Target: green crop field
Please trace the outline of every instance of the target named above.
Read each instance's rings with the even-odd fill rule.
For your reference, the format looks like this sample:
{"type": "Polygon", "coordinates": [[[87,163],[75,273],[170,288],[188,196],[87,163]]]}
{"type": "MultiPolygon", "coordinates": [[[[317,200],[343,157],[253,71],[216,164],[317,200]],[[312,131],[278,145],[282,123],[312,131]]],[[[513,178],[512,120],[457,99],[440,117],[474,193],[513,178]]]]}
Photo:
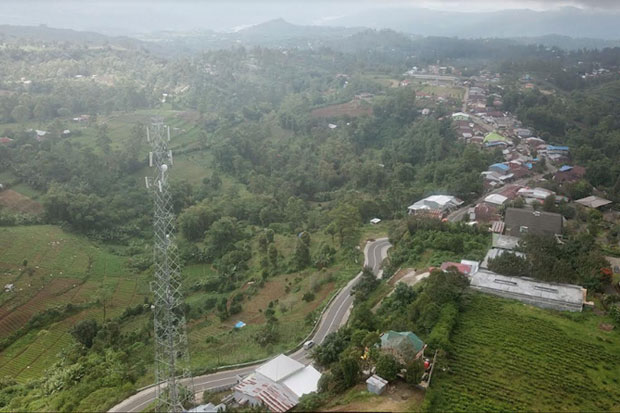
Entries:
{"type": "Polygon", "coordinates": [[[5,338],[21,328],[35,315],[51,308],[61,308],[67,304],[84,305],[85,309],[38,330],[28,332],[0,352],[0,377],[7,375],[22,381],[38,376],[56,361],[58,353],[73,341],[68,331],[79,321],[86,318],[103,319],[103,306],[96,301],[106,300],[106,318],[119,316],[126,307],[143,302],[147,288],[145,276],[131,273],[125,266],[125,258],[114,254],[82,237],[63,231],[60,227],[49,225],[6,227],[0,232],[0,285],[14,283],[15,292],[0,294],[0,337],[5,338]]]}
{"type": "Polygon", "coordinates": [[[471,299],[452,336],[453,348],[448,359],[437,365],[446,368],[436,370],[428,400],[432,411],[618,411],[620,407],[620,335],[617,330],[605,331],[598,326],[608,320],[589,311],[582,313],[561,313],[534,308],[513,301],[477,294],[471,299]]]}

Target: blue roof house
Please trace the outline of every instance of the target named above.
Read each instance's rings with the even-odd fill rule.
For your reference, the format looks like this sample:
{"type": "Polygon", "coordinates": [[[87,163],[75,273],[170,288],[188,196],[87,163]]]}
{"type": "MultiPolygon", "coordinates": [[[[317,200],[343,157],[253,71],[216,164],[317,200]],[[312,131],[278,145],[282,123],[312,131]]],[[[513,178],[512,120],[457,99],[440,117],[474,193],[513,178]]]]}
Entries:
{"type": "Polygon", "coordinates": [[[501,163],[497,163],[490,165],[488,169],[490,171],[496,172],[502,174],[504,174],[508,172],[510,168],[509,167],[508,165],[501,163]]]}

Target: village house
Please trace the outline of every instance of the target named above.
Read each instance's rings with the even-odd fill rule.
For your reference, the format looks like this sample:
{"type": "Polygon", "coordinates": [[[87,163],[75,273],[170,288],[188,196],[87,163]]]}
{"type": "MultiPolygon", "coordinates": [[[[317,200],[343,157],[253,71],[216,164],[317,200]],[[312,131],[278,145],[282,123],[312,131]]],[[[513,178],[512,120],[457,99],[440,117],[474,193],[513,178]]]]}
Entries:
{"type": "Polygon", "coordinates": [[[433,195],[416,202],[407,208],[410,215],[430,215],[439,218],[443,218],[446,214],[462,205],[463,201],[455,197],[447,195],[433,195]]]}
{"type": "Polygon", "coordinates": [[[558,170],[553,177],[553,181],[561,184],[564,183],[570,183],[575,182],[581,179],[585,176],[586,170],[584,167],[578,166],[562,165],[558,170]]]}
{"type": "Polygon", "coordinates": [[[400,363],[405,365],[423,356],[426,345],[418,336],[411,332],[398,332],[390,330],[381,335],[380,350],[383,352],[393,355],[400,363]]]}
{"type": "Polygon", "coordinates": [[[555,192],[547,189],[538,187],[534,188],[525,187],[518,190],[517,194],[523,198],[527,204],[539,203],[543,203],[546,198],[550,196],[555,196],[555,192]]]}
{"type": "Polygon", "coordinates": [[[590,197],[583,198],[575,201],[575,203],[579,204],[588,208],[597,209],[601,209],[613,203],[612,201],[596,196],[588,196],[590,197]]]}
{"type": "Polygon", "coordinates": [[[482,223],[490,223],[501,219],[498,206],[484,202],[476,204],[478,205],[469,209],[469,220],[473,222],[482,223]]]}
{"type": "Polygon", "coordinates": [[[524,128],[518,128],[516,129],[515,130],[515,134],[520,138],[528,138],[532,136],[532,133],[530,129],[524,128]]]}
{"type": "Polygon", "coordinates": [[[507,208],[504,221],[505,225],[505,234],[516,237],[521,237],[526,234],[545,235],[561,235],[563,228],[563,218],[561,214],[539,211],[534,211],[527,209],[507,208]]]}
{"type": "Polygon", "coordinates": [[[448,261],[441,264],[440,269],[445,272],[452,268],[456,269],[459,272],[464,275],[468,275],[471,274],[477,270],[477,267],[474,268],[470,262],[463,262],[466,260],[462,260],[460,263],[452,262],[448,261]]]}
{"type": "Polygon", "coordinates": [[[510,143],[509,139],[496,132],[491,132],[486,135],[483,141],[484,145],[487,147],[502,146],[506,146],[510,143]]]}
{"type": "Polygon", "coordinates": [[[491,194],[486,197],[485,196],[484,202],[493,205],[497,206],[501,206],[505,204],[508,200],[508,198],[500,194],[491,194]]]}
{"type": "Polygon", "coordinates": [[[233,389],[234,398],[236,402],[243,406],[259,406],[263,403],[271,412],[285,412],[293,408],[298,403],[301,396],[316,391],[321,374],[310,365],[306,366],[287,356],[282,354],[257,368],[254,372],[239,382],[233,389]]]}

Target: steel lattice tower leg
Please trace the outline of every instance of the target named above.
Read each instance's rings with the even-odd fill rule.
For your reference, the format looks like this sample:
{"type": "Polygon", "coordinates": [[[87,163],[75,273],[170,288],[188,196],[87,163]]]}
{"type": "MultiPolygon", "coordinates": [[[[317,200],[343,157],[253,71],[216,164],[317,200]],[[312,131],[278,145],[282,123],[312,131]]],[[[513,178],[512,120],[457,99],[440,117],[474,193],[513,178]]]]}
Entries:
{"type": "Polygon", "coordinates": [[[152,149],[149,155],[149,163],[155,172],[152,178],[146,178],[146,187],[151,190],[154,200],[154,278],[150,285],[154,298],[155,375],[156,383],[157,411],[182,412],[184,404],[193,399],[193,384],[191,380],[185,318],[183,310],[183,299],[181,287],[179,258],[174,236],[175,226],[172,197],[170,191],[168,175],[172,164],[172,154],[168,147],[171,132],[160,122],[155,122],[147,131],[147,137],[152,149]]]}

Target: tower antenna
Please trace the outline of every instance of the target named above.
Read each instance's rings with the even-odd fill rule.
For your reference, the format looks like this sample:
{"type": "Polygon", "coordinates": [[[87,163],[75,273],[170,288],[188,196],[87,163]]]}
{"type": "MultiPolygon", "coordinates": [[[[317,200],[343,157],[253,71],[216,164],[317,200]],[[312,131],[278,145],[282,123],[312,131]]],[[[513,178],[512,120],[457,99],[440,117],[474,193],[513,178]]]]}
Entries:
{"type": "Polygon", "coordinates": [[[153,177],[146,177],[146,187],[151,191],[154,202],[154,257],[154,278],[150,285],[154,298],[154,306],[155,368],[157,411],[176,412],[184,411],[183,405],[193,400],[193,386],[190,370],[185,318],[183,308],[183,298],[181,288],[181,277],[178,253],[174,235],[175,227],[172,196],[170,192],[169,180],[170,168],[172,164],[172,153],[168,148],[170,136],[169,127],[165,127],[161,120],[154,120],[153,124],[147,128],[147,139],[151,146],[149,162],[154,171],[153,177]]]}

